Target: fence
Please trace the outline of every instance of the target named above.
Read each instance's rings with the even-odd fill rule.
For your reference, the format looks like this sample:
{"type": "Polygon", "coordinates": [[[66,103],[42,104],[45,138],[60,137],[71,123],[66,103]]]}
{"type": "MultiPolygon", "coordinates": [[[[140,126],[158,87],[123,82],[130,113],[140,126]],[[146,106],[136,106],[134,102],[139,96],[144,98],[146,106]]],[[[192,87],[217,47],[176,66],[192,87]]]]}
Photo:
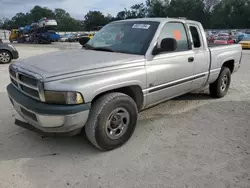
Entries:
{"type": "Polygon", "coordinates": [[[8,40],[9,39],[10,31],[8,30],[0,30],[0,39],[4,40],[8,40]]]}
{"type": "MultiPolygon", "coordinates": [[[[8,40],[9,38],[9,34],[10,36],[11,31],[7,30],[1,30],[0,28],[0,39],[4,40],[8,40]]],[[[66,32],[62,32],[58,31],[57,33],[60,35],[69,34],[78,34],[89,33],[87,34],[91,33],[95,33],[97,31],[91,31],[87,32],[83,31],[66,32]]]]}
{"type": "Polygon", "coordinates": [[[57,33],[60,35],[71,34],[81,34],[85,33],[90,34],[90,33],[94,33],[97,31],[81,31],[67,32],[68,31],[62,32],[58,31],[57,33]]]}

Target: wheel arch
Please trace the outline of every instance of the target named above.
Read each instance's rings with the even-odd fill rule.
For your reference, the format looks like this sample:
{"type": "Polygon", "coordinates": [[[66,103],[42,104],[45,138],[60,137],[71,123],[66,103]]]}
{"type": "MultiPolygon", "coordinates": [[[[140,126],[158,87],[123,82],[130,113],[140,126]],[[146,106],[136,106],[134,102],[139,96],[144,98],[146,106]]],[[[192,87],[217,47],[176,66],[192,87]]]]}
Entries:
{"type": "Polygon", "coordinates": [[[143,108],[144,102],[144,98],[143,94],[142,89],[139,85],[132,85],[128,86],[125,86],[118,88],[113,89],[101,92],[95,95],[91,102],[92,103],[98,99],[102,96],[108,93],[119,92],[127,95],[131,97],[135,102],[137,106],[139,112],[139,110],[143,108]]]}
{"type": "Polygon", "coordinates": [[[11,50],[5,48],[1,49],[0,47],[0,51],[4,51],[10,53],[10,54],[13,58],[13,55],[11,51],[11,50]]]}
{"type": "Polygon", "coordinates": [[[229,59],[231,60],[226,60],[222,65],[222,67],[226,67],[230,69],[229,70],[231,71],[232,74],[234,70],[234,66],[235,60],[233,59],[229,59]]]}

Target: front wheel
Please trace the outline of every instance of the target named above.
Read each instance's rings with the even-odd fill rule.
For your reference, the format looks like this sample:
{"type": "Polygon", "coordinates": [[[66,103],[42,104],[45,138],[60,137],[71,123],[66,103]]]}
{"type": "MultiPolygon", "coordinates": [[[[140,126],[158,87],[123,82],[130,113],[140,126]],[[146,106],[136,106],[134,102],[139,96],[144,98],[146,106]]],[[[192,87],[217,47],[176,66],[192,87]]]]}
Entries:
{"type": "Polygon", "coordinates": [[[12,58],[11,53],[9,52],[4,50],[0,50],[0,63],[2,64],[6,64],[11,62],[12,58]]]}
{"type": "Polygon", "coordinates": [[[133,99],[125,94],[119,93],[111,93],[105,95],[101,97],[93,103],[88,120],[85,126],[85,131],[88,138],[91,143],[98,148],[102,150],[111,150],[119,147],[128,141],[132,135],[135,129],[137,122],[138,112],[137,107],[133,99]]]}
{"type": "Polygon", "coordinates": [[[230,86],[231,80],[231,73],[230,69],[226,67],[222,67],[222,69],[219,76],[215,82],[211,84],[210,83],[209,91],[210,89],[210,94],[211,96],[216,98],[220,98],[224,97],[227,93],[230,86]]]}

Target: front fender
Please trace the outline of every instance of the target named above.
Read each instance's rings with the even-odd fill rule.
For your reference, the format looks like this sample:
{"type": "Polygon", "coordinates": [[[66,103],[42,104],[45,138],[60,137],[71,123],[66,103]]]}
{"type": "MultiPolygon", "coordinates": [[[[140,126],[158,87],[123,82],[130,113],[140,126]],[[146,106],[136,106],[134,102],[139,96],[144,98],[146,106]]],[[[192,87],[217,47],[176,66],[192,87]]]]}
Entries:
{"type": "Polygon", "coordinates": [[[139,86],[142,90],[146,88],[146,71],[145,66],[140,66],[136,67],[129,68],[123,69],[112,71],[108,71],[100,73],[86,75],[60,80],[45,83],[45,90],[68,91],[76,91],[81,93],[84,97],[85,102],[90,102],[98,95],[105,92],[124,87],[129,86],[139,86]]]}

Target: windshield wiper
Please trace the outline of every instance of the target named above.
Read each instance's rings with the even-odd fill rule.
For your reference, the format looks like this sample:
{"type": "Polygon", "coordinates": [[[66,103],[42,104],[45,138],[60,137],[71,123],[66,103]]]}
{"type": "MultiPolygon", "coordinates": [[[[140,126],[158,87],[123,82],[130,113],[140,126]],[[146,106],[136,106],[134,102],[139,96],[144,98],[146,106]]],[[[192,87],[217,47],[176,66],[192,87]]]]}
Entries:
{"type": "Polygon", "coordinates": [[[82,46],[86,49],[91,49],[91,50],[95,48],[89,44],[86,44],[82,46]]]}
{"type": "Polygon", "coordinates": [[[103,47],[93,47],[93,46],[89,44],[86,44],[82,46],[86,49],[100,51],[114,52],[112,49],[103,47]]]}
{"type": "Polygon", "coordinates": [[[103,47],[95,47],[91,49],[98,51],[101,51],[114,52],[112,49],[103,47]]]}

